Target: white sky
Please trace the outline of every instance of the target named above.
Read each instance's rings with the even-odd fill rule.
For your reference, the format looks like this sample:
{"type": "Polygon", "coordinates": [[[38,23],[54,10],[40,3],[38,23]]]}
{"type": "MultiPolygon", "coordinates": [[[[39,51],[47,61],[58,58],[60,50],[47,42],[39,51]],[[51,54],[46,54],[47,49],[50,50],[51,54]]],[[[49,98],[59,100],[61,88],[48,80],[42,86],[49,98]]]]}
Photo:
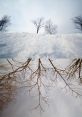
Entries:
{"type": "Polygon", "coordinates": [[[78,30],[76,30],[74,25],[72,21],[72,18],[79,15],[82,15],[82,0],[0,0],[0,17],[1,17],[6,14],[7,15],[11,16],[11,25],[9,27],[9,31],[20,32],[34,32],[36,31],[34,26],[33,25],[31,21],[34,19],[38,18],[39,17],[43,17],[46,19],[44,20],[52,19],[54,23],[58,26],[58,33],[71,33],[78,32],[78,30]]]}

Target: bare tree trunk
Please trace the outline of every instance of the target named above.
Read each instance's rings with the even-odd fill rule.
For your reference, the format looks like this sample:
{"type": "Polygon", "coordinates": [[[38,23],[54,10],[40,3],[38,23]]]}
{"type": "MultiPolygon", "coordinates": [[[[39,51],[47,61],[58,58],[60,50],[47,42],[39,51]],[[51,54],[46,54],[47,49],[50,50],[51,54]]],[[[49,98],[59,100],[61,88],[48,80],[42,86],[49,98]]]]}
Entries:
{"type": "Polygon", "coordinates": [[[37,28],[37,35],[39,32],[39,28],[37,28]]]}

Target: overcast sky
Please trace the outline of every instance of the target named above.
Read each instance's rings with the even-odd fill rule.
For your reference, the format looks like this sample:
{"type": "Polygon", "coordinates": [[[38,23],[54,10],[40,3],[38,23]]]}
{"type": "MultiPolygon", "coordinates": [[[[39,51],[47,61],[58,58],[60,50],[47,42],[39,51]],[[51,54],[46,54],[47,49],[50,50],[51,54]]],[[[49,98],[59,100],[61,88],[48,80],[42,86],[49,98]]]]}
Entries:
{"type": "Polygon", "coordinates": [[[76,30],[74,25],[72,21],[72,18],[76,16],[82,15],[82,0],[0,0],[0,19],[3,15],[7,15],[11,16],[11,23],[9,30],[9,31],[13,32],[11,31],[18,32],[35,32],[35,28],[32,23],[31,21],[34,19],[38,18],[39,17],[43,17],[46,19],[44,20],[51,19],[52,19],[54,23],[58,26],[58,33],[71,33],[78,32],[80,31],[76,30]]]}

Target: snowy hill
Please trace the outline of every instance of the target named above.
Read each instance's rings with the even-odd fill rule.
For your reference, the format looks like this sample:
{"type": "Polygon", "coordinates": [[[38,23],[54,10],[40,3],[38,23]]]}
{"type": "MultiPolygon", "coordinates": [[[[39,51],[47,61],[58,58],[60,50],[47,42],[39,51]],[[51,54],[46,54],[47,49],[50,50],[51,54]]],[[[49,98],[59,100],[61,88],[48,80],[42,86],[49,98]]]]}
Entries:
{"type": "Polygon", "coordinates": [[[82,57],[82,35],[80,34],[71,34],[57,35],[59,34],[54,35],[50,36],[52,35],[40,35],[25,33],[0,33],[0,58],[4,58],[21,57],[26,57],[24,58],[31,57],[48,57],[63,58],[67,58],[82,57]]]}
{"type": "MultiPolygon", "coordinates": [[[[72,34],[58,35],[58,34],[54,36],[55,35],[38,35],[26,33],[1,33],[0,36],[0,58],[9,58],[16,57],[21,58],[19,59],[30,57],[35,58],[42,57],[47,57],[54,58],[52,57],[59,58],[69,58],[67,59],[59,59],[55,60],[55,66],[56,64],[60,66],[61,66],[61,68],[65,67],[71,62],[68,59],[76,57],[82,57],[82,35],[80,34],[72,34]]],[[[51,87],[51,91],[50,89],[48,89],[48,93],[47,95],[49,99],[48,101],[49,103],[49,107],[45,106],[45,110],[43,114],[42,112],[42,117],[54,117],[54,115],[57,117],[81,117],[82,115],[82,97],[78,98],[74,97],[73,96],[69,94],[69,90],[65,90],[65,93],[61,87],[62,83],[61,82],[59,83],[58,81],[58,85],[55,85],[58,87],[51,87]]],[[[16,96],[16,100],[15,100],[8,105],[7,108],[5,108],[3,112],[0,113],[1,115],[0,117],[40,117],[40,115],[39,110],[36,110],[32,111],[32,107],[35,107],[38,101],[37,98],[37,96],[34,96],[33,93],[35,94],[35,92],[34,92],[29,96],[27,89],[21,89],[23,90],[19,90],[19,92],[16,96]]],[[[43,58],[42,62],[47,64],[44,65],[50,65],[48,60],[44,59],[43,58]]],[[[36,61],[32,61],[32,62],[35,68],[37,66],[36,61]]],[[[51,74],[49,71],[48,77],[51,78],[51,74]]],[[[1,63],[4,60],[2,59],[1,63]]],[[[53,78],[53,73],[52,76],[53,78]]]]}

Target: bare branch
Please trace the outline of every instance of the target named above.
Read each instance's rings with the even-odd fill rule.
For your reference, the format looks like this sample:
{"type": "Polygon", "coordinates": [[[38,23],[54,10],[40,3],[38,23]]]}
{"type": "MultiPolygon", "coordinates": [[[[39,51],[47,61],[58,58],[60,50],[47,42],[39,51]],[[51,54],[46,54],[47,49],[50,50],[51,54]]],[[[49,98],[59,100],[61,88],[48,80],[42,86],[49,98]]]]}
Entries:
{"type": "Polygon", "coordinates": [[[53,24],[51,20],[48,20],[45,25],[45,32],[49,34],[56,34],[57,30],[57,26],[54,24],[53,24]]]}
{"type": "Polygon", "coordinates": [[[82,30],[82,16],[78,16],[74,18],[73,21],[75,24],[76,28],[80,30],[81,32],[82,30]]]}
{"type": "Polygon", "coordinates": [[[8,16],[6,16],[2,17],[2,19],[0,21],[0,31],[6,31],[7,26],[8,26],[10,21],[8,16]]]}
{"type": "Polygon", "coordinates": [[[41,17],[42,18],[39,18],[35,20],[32,21],[36,28],[37,32],[37,34],[38,34],[40,30],[44,25],[43,20],[45,19],[41,17]]]}

